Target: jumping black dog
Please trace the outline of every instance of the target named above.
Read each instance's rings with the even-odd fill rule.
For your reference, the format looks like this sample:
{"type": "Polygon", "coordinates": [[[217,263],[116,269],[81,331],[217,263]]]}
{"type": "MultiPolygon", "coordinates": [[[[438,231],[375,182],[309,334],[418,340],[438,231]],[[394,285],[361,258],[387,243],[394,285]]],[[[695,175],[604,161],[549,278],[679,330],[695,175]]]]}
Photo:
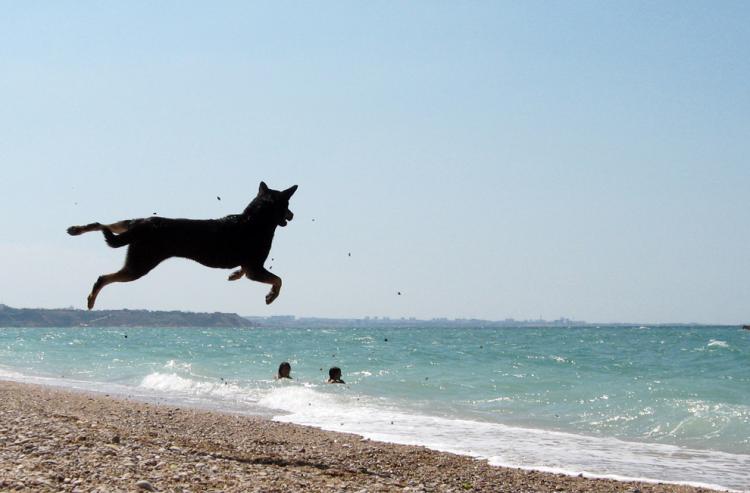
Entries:
{"type": "Polygon", "coordinates": [[[154,217],[127,220],[105,225],[96,222],[82,226],[71,226],[67,231],[71,236],[93,231],[102,231],[106,242],[110,247],[117,248],[128,245],[125,265],[117,272],[100,276],[95,283],[89,296],[87,305],[89,310],[93,308],[98,294],[103,287],[114,282],[129,282],[141,278],[163,261],[171,257],[181,257],[190,259],[212,268],[241,268],[229,275],[229,280],[236,280],[245,275],[248,279],[272,285],[271,289],[265,298],[267,304],[272,303],[279,295],[282,283],[282,279],[263,268],[269,254],[276,226],[284,227],[294,217],[289,208],[289,200],[297,189],[295,185],[283,191],[270,190],[265,183],[261,181],[258,194],[241,214],[227,216],[219,219],[201,220],[154,217]]]}

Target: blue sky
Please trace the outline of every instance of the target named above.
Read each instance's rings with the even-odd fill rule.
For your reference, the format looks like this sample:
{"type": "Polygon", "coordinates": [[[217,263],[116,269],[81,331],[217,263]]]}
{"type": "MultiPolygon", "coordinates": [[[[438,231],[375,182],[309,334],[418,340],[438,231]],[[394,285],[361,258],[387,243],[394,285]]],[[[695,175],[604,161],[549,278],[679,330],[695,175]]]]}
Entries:
{"type": "Polygon", "coordinates": [[[269,265],[285,282],[280,298],[268,308],[263,303],[264,286],[246,281],[227,283],[226,272],[172,259],[135,283],[107,286],[98,299],[97,308],[136,308],[327,316],[578,318],[593,321],[740,323],[750,320],[749,204],[750,156],[750,8],[746,2],[580,2],[202,2],[3,2],[0,20],[0,177],[0,302],[14,306],[81,307],[96,276],[119,269],[125,251],[108,249],[98,234],[72,238],[63,233],[68,225],[152,215],[205,218],[240,212],[255,194],[260,179],[274,188],[301,186],[291,202],[296,220],[277,234],[269,265]]]}

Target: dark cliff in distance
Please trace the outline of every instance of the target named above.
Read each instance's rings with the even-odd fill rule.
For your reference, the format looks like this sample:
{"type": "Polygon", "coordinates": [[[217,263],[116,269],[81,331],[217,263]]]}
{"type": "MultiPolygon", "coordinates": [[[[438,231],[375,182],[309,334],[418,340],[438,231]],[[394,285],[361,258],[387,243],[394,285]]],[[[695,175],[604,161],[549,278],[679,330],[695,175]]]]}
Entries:
{"type": "Polygon", "coordinates": [[[250,327],[256,325],[250,321],[233,313],[197,313],[177,311],[117,310],[105,310],[89,311],[74,309],[39,309],[27,308],[19,309],[0,304],[0,327],[66,327],[81,326],[104,327],[250,327]]]}

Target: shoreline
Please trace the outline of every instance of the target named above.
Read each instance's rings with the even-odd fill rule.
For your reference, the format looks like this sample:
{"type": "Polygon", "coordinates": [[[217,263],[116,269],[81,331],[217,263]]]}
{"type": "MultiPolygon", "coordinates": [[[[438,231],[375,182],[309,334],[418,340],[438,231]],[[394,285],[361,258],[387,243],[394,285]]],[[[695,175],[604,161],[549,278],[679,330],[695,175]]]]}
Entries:
{"type": "Polygon", "coordinates": [[[357,435],[274,421],[263,417],[230,414],[167,404],[156,404],[99,394],[10,381],[0,381],[0,490],[39,491],[148,491],[148,485],[158,491],[478,491],[676,492],[680,493],[717,491],[704,488],[664,483],[635,482],[590,478],[488,465],[487,461],[411,445],[401,445],[364,439],[357,435]]]}

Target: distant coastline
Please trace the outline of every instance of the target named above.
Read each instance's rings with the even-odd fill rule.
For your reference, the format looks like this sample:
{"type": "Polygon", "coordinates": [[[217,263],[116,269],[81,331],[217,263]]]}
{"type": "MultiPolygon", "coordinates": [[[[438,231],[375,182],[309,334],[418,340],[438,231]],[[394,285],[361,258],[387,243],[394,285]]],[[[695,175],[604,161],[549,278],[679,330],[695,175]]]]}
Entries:
{"type": "MultiPolygon", "coordinates": [[[[434,327],[438,328],[465,327],[487,328],[492,327],[576,327],[592,325],[585,321],[563,318],[552,320],[537,319],[533,320],[517,320],[509,318],[502,320],[489,320],[474,318],[443,318],[421,319],[410,317],[391,318],[386,317],[342,318],[310,317],[299,317],[292,315],[278,315],[274,316],[244,316],[255,325],[266,327],[298,327],[302,328],[347,327],[434,327]]],[[[639,324],[623,324],[630,326],[639,324]]]]}
{"type": "Polygon", "coordinates": [[[241,316],[235,313],[214,312],[210,313],[178,311],[122,310],[98,310],[92,311],[70,308],[49,309],[35,308],[14,308],[0,303],[0,327],[72,327],[76,326],[115,327],[244,327],[295,328],[372,327],[433,327],[437,328],[466,327],[484,328],[501,327],[583,327],[587,326],[602,327],[631,327],[650,326],[688,327],[701,325],[728,326],[733,324],[665,323],[647,323],[617,322],[598,323],[562,318],[551,320],[538,319],[520,320],[509,318],[501,320],[489,320],[473,318],[434,318],[430,319],[375,317],[353,318],[301,317],[290,315],[256,316],[241,316]]]}
{"type": "Polygon", "coordinates": [[[102,310],[90,311],[70,308],[60,309],[14,308],[0,304],[0,327],[74,327],[78,326],[109,327],[253,327],[254,323],[245,318],[233,313],[198,313],[178,311],[160,311],[138,310],[102,310]]]}
{"type": "Polygon", "coordinates": [[[591,322],[562,318],[552,320],[536,319],[520,320],[509,318],[501,320],[492,320],[473,318],[442,318],[420,319],[413,317],[390,318],[386,317],[346,318],[300,317],[291,315],[279,315],[275,316],[244,316],[255,325],[262,327],[331,328],[340,327],[403,327],[415,328],[419,327],[450,328],[557,328],[590,327],[658,327],[737,326],[732,324],[676,323],[609,322],[591,322]]]}

